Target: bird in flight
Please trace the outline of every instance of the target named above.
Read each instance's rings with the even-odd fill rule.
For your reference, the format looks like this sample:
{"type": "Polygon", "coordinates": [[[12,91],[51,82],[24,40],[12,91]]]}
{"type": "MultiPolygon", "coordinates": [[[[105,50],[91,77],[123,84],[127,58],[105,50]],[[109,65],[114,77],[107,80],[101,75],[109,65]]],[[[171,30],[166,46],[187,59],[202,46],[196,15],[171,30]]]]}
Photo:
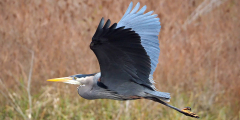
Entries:
{"type": "Polygon", "coordinates": [[[98,99],[130,100],[142,99],[146,99],[154,101],[160,103],[173,109],[185,115],[190,117],[199,118],[199,116],[192,112],[190,106],[183,109],[179,109],[166,103],[170,101],[170,93],[162,92],[157,91],[154,85],[153,74],[156,68],[158,63],[158,59],[160,51],[158,37],[161,28],[160,24],[159,19],[156,14],[152,15],[153,11],[148,12],[144,14],[147,7],[143,6],[139,11],[140,4],[138,2],[133,9],[133,3],[131,2],[127,10],[120,21],[117,23],[115,23],[110,26],[110,22],[109,18],[104,25],[104,18],[102,18],[99,24],[90,44],[90,48],[95,54],[98,60],[100,67],[101,72],[92,74],[79,74],[61,78],[49,79],[48,81],[58,82],[62,82],[70,84],[74,84],[79,85],[77,90],[79,95],[84,98],[89,100],[98,99]]]}

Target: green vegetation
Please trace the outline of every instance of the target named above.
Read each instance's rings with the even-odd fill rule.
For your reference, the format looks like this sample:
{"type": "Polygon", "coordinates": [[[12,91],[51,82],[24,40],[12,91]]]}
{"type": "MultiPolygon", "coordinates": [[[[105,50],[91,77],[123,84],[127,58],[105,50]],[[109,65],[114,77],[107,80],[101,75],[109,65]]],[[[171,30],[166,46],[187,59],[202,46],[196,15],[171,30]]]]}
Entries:
{"type": "MultiPolygon", "coordinates": [[[[81,119],[79,120],[87,119],[91,120],[102,119],[108,120],[117,119],[121,120],[130,119],[159,119],[163,118],[172,120],[173,119],[188,119],[192,119],[181,114],[160,104],[151,101],[145,100],[140,100],[125,102],[127,101],[103,100],[93,100],[89,101],[79,97],[76,91],[70,94],[71,90],[66,87],[63,87],[65,91],[63,92],[56,92],[53,87],[44,87],[38,92],[42,94],[33,96],[32,118],[40,120],[51,119],[81,119]]],[[[212,104],[203,102],[199,99],[198,95],[192,92],[187,92],[187,94],[179,91],[179,92],[174,93],[173,97],[170,103],[175,106],[183,107],[186,106],[191,106],[194,112],[196,112],[204,119],[213,120],[217,119],[220,120],[224,120],[229,118],[234,119],[238,119],[238,115],[233,117],[232,110],[229,105],[220,106],[219,104],[212,104]]],[[[1,119],[8,119],[10,118],[15,120],[20,119],[24,118],[17,112],[13,106],[7,104],[6,105],[7,101],[5,101],[6,106],[1,106],[1,119]]],[[[28,102],[27,98],[26,91],[17,91],[18,92],[12,94],[17,103],[26,116],[29,109],[28,102]]]]}

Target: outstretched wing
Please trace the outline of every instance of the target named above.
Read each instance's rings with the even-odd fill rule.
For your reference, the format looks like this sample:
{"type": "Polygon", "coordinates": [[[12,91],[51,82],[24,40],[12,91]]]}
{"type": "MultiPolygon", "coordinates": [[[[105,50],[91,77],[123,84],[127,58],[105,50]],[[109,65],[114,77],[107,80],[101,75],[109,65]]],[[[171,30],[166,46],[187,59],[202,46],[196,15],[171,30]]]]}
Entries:
{"type": "Polygon", "coordinates": [[[90,47],[93,51],[98,59],[100,65],[101,73],[101,82],[105,84],[108,88],[113,90],[120,86],[124,84],[128,84],[130,82],[134,82],[145,86],[151,88],[152,83],[148,80],[151,69],[150,59],[146,52],[141,43],[140,36],[134,31],[130,29],[126,29],[123,27],[116,28],[117,24],[118,23],[114,23],[110,28],[110,21],[109,19],[104,26],[104,19],[102,18],[96,31],[93,37],[91,42],[90,47]]]}
{"type": "Polygon", "coordinates": [[[157,67],[159,54],[160,52],[158,36],[160,31],[161,26],[160,25],[159,18],[155,18],[158,16],[156,14],[152,15],[153,11],[143,14],[145,11],[147,7],[145,6],[143,6],[139,11],[140,3],[137,3],[137,4],[132,11],[133,3],[131,2],[127,10],[122,18],[119,22],[117,26],[117,28],[124,26],[125,26],[125,29],[131,28],[134,31],[140,36],[142,46],[143,46],[151,60],[151,71],[149,76],[151,81],[153,73],[157,67]]]}

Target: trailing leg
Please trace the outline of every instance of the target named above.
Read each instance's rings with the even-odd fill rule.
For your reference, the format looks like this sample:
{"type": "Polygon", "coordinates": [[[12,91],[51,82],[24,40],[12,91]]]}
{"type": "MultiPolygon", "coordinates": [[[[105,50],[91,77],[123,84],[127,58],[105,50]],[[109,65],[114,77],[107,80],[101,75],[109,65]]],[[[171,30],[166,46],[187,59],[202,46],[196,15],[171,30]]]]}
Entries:
{"type": "Polygon", "coordinates": [[[179,109],[166,103],[163,101],[155,97],[145,97],[145,99],[148,99],[162,104],[175,110],[187,116],[194,117],[195,118],[199,118],[199,116],[192,112],[191,111],[190,113],[191,109],[190,107],[187,107],[183,109],[179,109]]]}

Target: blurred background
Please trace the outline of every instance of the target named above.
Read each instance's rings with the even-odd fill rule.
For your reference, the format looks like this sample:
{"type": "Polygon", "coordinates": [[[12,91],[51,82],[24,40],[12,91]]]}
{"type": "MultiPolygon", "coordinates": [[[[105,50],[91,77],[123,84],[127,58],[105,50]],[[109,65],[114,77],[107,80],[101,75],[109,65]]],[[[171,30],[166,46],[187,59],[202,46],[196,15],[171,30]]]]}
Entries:
{"type": "MultiPolygon", "coordinates": [[[[63,120],[67,119],[94,120],[155,120],[159,119],[170,120],[183,120],[192,119],[160,104],[147,100],[139,100],[127,102],[108,100],[86,100],[80,97],[77,93],[77,86],[58,83],[52,83],[45,81],[50,78],[62,77],[82,73],[92,73],[99,72],[99,67],[98,62],[94,54],[89,48],[89,44],[99,22],[102,17],[111,19],[112,23],[117,22],[121,19],[131,1],[127,0],[121,1],[106,0],[102,1],[88,0],[22,0],[15,1],[9,0],[0,0],[0,7],[0,99],[0,119],[12,119],[16,120],[27,119],[35,119],[39,120],[44,119],[56,119],[63,120]]],[[[159,37],[161,51],[158,66],[154,74],[154,78],[158,90],[171,93],[172,98],[170,104],[180,108],[188,106],[204,120],[240,120],[240,20],[240,0],[234,0],[133,0],[134,5],[139,1],[141,5],[147,5],[147,11],[154,10],[160,19],[162,28],[159,37]]]]}

